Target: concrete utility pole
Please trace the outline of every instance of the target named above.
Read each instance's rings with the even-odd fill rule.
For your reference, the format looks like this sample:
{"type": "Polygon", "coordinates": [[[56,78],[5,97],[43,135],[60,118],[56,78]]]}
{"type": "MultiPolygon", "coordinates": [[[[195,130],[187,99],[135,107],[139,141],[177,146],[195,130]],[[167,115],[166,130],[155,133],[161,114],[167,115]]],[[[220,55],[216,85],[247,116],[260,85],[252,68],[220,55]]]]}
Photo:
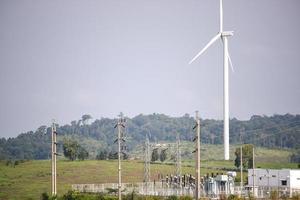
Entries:
{"type": "Polygon", "coordinates": [[[181,147],[180,142],[180,137],[178,133],[177,135],[176,151],[176,174],[178,182],[179,187],[181,187],[181,152],[180,145],[181,147]]]}
{"type": "Polygon", "coordinates": [[[254,191],[255,184],[255,162],[254,147],[254,143],[253,145],[252,154],[253,160],[253,164],[252,162],[253,168],[253,197],[254,195],[255,189],[254,191]]]}
{"type": "Polygon", "coordinates": [[[117,142],[118,142],[118,153],[117,151],[118,157],[118,199],[121,200],[121,191],[122,187],[121,172],[121,156],[122,152],[123,154],[125,153],[121,151],[124,149],[121,149],[121,146],[124,147],[123,144],[125,141],[124,136],[125,124],[125,120],[122,113],[120,113],[118,121],[116,125],[115,126],[118,130],[118,138],[114,141],[117,142]]]}
{"type": "Polygon", "coordinates": [[[150,179],[150,163],[151,159],[150,150],[150,144],[148,136],[146,136],[146,138],[144,150],[144,180],[145,186],[144,184],[146,193],[147,195],[150,179]]]}
{"type": "Polygon", "coordinates": [[[240,186],[241,188],[240,187],[241,193],[242,196],[243,184],[243,158],[242,149],[242,145],[240,148],[240,180],[241,178],[240,182],[240,186]]]}
{"type": "Polygon", "coordinates": [[[56,176],[57,178],[56,165],[57,148],[57,137],[56,126],[54,121],[53,119],[52,128],[52,154],[51,158],[52,166],[52,196],[55,196],[57,193],[57,181],[56,176]]]}
{"type": "Polygon", "coordinates": [[[201,179],[200,174],[200,120],[199,118],[198,111],[196,111],[196,124],[194,128],[195,129],[196,127],[196,135],[194,140],[195,142],[195,176],[196,180],[195,181],[195,194],[196,192],[195,196],[196,200],[198,200],[200,197],[200,183],[201,179]]]}

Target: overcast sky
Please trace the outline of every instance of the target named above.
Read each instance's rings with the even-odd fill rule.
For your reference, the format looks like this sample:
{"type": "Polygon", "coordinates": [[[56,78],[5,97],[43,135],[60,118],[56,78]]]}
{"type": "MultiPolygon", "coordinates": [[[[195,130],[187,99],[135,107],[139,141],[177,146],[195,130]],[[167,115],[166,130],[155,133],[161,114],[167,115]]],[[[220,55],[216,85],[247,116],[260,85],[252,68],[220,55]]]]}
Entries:
{"type": "MultiPolygon", "coordinates": [[[[0,137],[11,137],[25,131],[34,130],[43,124],[48,125],[54,117],[61,125],[80,118],[85,113],[91,114],[93,118],[108,117],[116,117],[120,111],[131,117],[140,114],[162,113],[172,116],[181,116],[187,113],[192,114],[198,109],[202,118],[222,119],[223,92],[222,45],[218,42],[193,64],[187,65],[190,59],[219,31],[219,0],[213,0],[94,0],[32,1],[0,0],[0,137]]],[[[291,113],[300,114],[300,65],[299,47],[300,43],[300,0],[224,0],[224,30],[234,30],[234,36],[229,39],[229,49],[236,73],[230,72],[230,118],[247,119],[255,114],[267,115],[291,113]]]]}

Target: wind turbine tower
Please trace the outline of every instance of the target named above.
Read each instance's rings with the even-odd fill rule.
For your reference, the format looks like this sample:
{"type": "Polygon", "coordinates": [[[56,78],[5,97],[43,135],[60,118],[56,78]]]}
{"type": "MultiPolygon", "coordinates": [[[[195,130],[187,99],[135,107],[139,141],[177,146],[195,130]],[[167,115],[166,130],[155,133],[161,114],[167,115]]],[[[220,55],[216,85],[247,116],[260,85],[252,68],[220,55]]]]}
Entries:
{"type": "Polygon", "coordinates": [[[233,31],[224,31],[223,28],[223,0],[220,0],[220,30],[218,34],[212,38],[206,46],[188,63],[190,64],[192,63],[201,55],[214,43],[220,38],[223,44],[223,82],[224,80],[223,87],[223,104],[224,136],[223,135],[224,142],[224,158],[225,160],[229,160],[229,73],[228,66],[230,63],[232,71],[234,71],[228,49],[228,37],[233,36],[233,31]]]}

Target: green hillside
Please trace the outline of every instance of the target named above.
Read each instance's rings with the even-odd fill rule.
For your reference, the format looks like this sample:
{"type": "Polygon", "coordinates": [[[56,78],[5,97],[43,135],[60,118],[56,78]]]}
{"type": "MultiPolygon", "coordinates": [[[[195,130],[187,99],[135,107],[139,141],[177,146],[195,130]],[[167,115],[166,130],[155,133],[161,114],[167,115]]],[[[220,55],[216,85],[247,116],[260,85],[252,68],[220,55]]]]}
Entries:
{"type": "MultiPolygon", "coordinates": [[[[50,160],[42,160],[38,161],[27,161],[14,166],[7,166],[5,161],[0,162],[0,199],[38,199],[43,192],[50,192],[51,168],[50,160]]],[[[117,164],[116,160],[102,161],[89,160],[85,161],[73,161],[59,160],[57,164],[58,180],[58,194],[64,193],[71,188],[71,184],[90,183],[98,183],[117,182],[117,164]]],[[[288,157],[291,152],[286,150],[273,150],[262,148],[258,148],[256,153],[257,161],[256,167],[266,168],[297,168],[299,164],[287,163],[288,157]],[[278,162],[265,162],[269,160],[275,160],[278,162]],[[264,159],[264,163],[259,161],[264,159]],[[273,158],[276,154],[276,159],[273,158]]],[[[227,170],[235,170],[234,161],[208,160],[212,154],[219,158],[223,157],[222,146],[203,145],[204,153],[203,159],[201,163],[201,174],[212,173],[221,173],[227,170]]],[[[132,160],[128,161],[123,161],[123,182],[140,182],[143,178],[143,162],[138,160],[132,160]]],[[[165,163],[156,162],[151,164],[151,180],[157,179],[159,173],[166,175],[175,173],[175,167],[170,159],[165,163]]],[[[183,161],[182,173],[194,173],[194,161],[190,158],[183,161]]],[[[187,142],[184,146],[189,152],[191,148],[187,142]]]]}
{"type": "MultiPolygon", "coordinates": [[[[276,149],[257,147],[255,149],[256,160],[259,162],[275,162],[279,163],[282,162],[286,163],[290,161],[290,156],[296,151],[291,149],[276,149]]],[[[224,157],[224,149],[223,145],[201,144],[201,160],[209,160],[207,161],[216,160],[222,160],[224,157]]],[[[187,160],[193,159],[193,155],[192,153],[194,149],[194,143],[185,141],[181,142],[181,149],[182,159],[187,160]]],[[[143,144],[140,144],[130,153],[131,157],[135,157],[139,159],[143,157],[143,144]]],[[[163,142],[158,142],[161,143],[172,144],[167,151],[169,161],[175,153],[175,143],[163,142]]],[[[232,160],[235,159],[234,150],[241,145],[230,145],[230,157],[232,160]]]]}
{"type": "MultiPolygon", "coordinates": [[[[234,118],[230,120],[230,144],[249,143],[261,147],[288,149],[294,149],[299,147],[300,141],[300,115],[295,115],[285,114],[287,115],[261,116],[254,116],[249,120],[242,121],[234,118]]],[[[194,118],[186,114],[181,117],[172,117],[162,114],[142,115],[142,114],[132,118],[127,118],[126,127],[126,144],[130,152],[144,142],[147,134],[151,142],[162,141],[174,142],[178,133],[182,141],[192,141],[194,134],[192,127],[195,125],[194,118]]],[[[91,158],[95,158],[98,151],[105,149],[108,151],[114,151],[114,147],[113,142],[116,136],[114,128],[117,119],[102,118],[90,123],[87,117],[89,115],[85,115],[79,120],[73,120],[70,124],[62,125],[57,124],[59,151],[62,152],[62,144],[63,138],[67,137],[76,139],[84,148],[88,150],[91,158]]],[[[41,126],[36,130],[21,134],[14,138],[0,138],[0,160],[7,159],[45,159],[49,158],[51,138],[51,128],[46,126],[41,126]]],[[[221,145],[223,142],[223,122],[220,120],[206,119],[201,119],[201,140],[203,144],[208,144],[221,145]]],[[[215,154],[212,158],[216,159],[215,154]]]]}

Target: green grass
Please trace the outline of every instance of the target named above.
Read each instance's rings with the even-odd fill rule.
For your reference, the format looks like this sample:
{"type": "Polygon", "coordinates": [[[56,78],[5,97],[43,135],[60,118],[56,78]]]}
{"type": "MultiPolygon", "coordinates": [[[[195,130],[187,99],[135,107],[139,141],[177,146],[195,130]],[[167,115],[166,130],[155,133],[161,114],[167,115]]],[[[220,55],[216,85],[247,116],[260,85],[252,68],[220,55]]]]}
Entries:
{"type": "MultiPolygon", "coordinates": [[[[0,199],[39,199],[41,193],[46,192],[50,193],[51,171],[51,165],[50,160],[44,160],[40,161],[30,161],[19,164],[15,168],[10,166],[6,166],[4,162],[0,162],[0,199]]],[[[57,169],[58,175],[57,179],[58,183],[58,194],[66,193],[67,190],[71,189],[71,184],[98,183],[117,182],[117,161],[97,161],[93,160],[83,161],[76,161],[72,162],[63,160],[59,160],[57,164],[57,169]]],[[[123,161],[122,163],[123,173],[123,182],[140,182],[143,178],[143,161],[123,161]]],[[[225,167],[234,169],[233,161],[202,161],[201,175],[208,173],[221,173],[225,171],[220,169],[225,167]]],[[[159,173],[165,175],[170,174],[174,174],[175,170],[175,165],[156,163],[151,165],[151,176],[152,180],[157,179],[159,173]]],[[[283,163],[257,163],[257,166],[275,168],[297,168],[297,164],[283,163]]],[[[194,170],[192,161],[183,162],[182,173],[194,173],[194,170]]]]}
{"type": "MultiPolygon", "coordinates": [[[[50,160],[42,160],[40,161],[30,161],[21,163],[15,167],[6,166],[4,162],[0,162],[0,200],[13,199],[39,199],[41,193],[46,192],[50,193],[51,185],[51,164],[50,160]]],[[[57,179],[58,183],[58,194],[62,194],[71,188],[71,184],[96,183],[102,183],[117,182],[117,161],[97,161],[93,160],[83,161],[76,161],[72,162],[64,160],[59,160],[57,164],[57,169],[58,175],[57,179]]],[[[233,160],[229,161],[222,161],[223,157],[223,145],[202,145],[201,150],[201,174],[214,173],[223,173],[227,170],[234,170],[235,168],[233,160]]],[[[293,151],[273,149],[256,148],[256,167],[267,168],[298,168],[297,164],[288,163],[290,155],[293,151]]],[[[124,182],[141,182],[143,178],[143,169],[144,165],[142,161],[133,160],[135,161],[122,161],[123,171],[122,177],[124,182]]],[[[194,161],[192,152],[193,148],[193,144],[185,141],[182,145],[183,162],[182,163],[182,174],[194,174],[194,161]]],[[[164,164],[159,162],[151,164],[151,180],[158,180],[158,174],[166,175],[175,173],[175,169],[174,162],[170,159],[164,164]]],[[[135,157],[142,156],[141,152],[138,147],[131,155],[134,155],[135,157]]],[[[230,151],[232,160],[234,157],[233,152],[237,146],[232,146],[230,151]]],[[[247,177],[245,172],[244,177],[247,177]]]]}
{"type": "MultiPolygon", "coordinates": [[[[285,162],[283,163],[289,162],[289,158],[292,153],[294,152],[293,150],[277,149],[270,149],[266,148],[256,147],[255,150],[256,161],[261,162],[279,162],[277,163],[285,162]]],[[[201,144],[201,160],[222,160],[224,157],[224,149],[223,145],[222,145],[201,144]]],[[[192,153],[194,149],[194,143],[185,141],[184,140],[181,144],[181,148],[182,156],[183,160],[193,160],[194,158],[193,154],[192,153]]],[[[138,158],[142,158],[143,156],[143,146],[139,145],[131,152],[130,153],[131,156],[138,158]]],[[[230,145],[230,158],[234,160],[235,156],[234,153],[236,148],[241,147],[238,145],[230,145]]],[[[168,151],[167,152],[169,156],[171,158],[171,154],[175,152],[175,151],[174,147],[170,147],[168,151]]]]}

